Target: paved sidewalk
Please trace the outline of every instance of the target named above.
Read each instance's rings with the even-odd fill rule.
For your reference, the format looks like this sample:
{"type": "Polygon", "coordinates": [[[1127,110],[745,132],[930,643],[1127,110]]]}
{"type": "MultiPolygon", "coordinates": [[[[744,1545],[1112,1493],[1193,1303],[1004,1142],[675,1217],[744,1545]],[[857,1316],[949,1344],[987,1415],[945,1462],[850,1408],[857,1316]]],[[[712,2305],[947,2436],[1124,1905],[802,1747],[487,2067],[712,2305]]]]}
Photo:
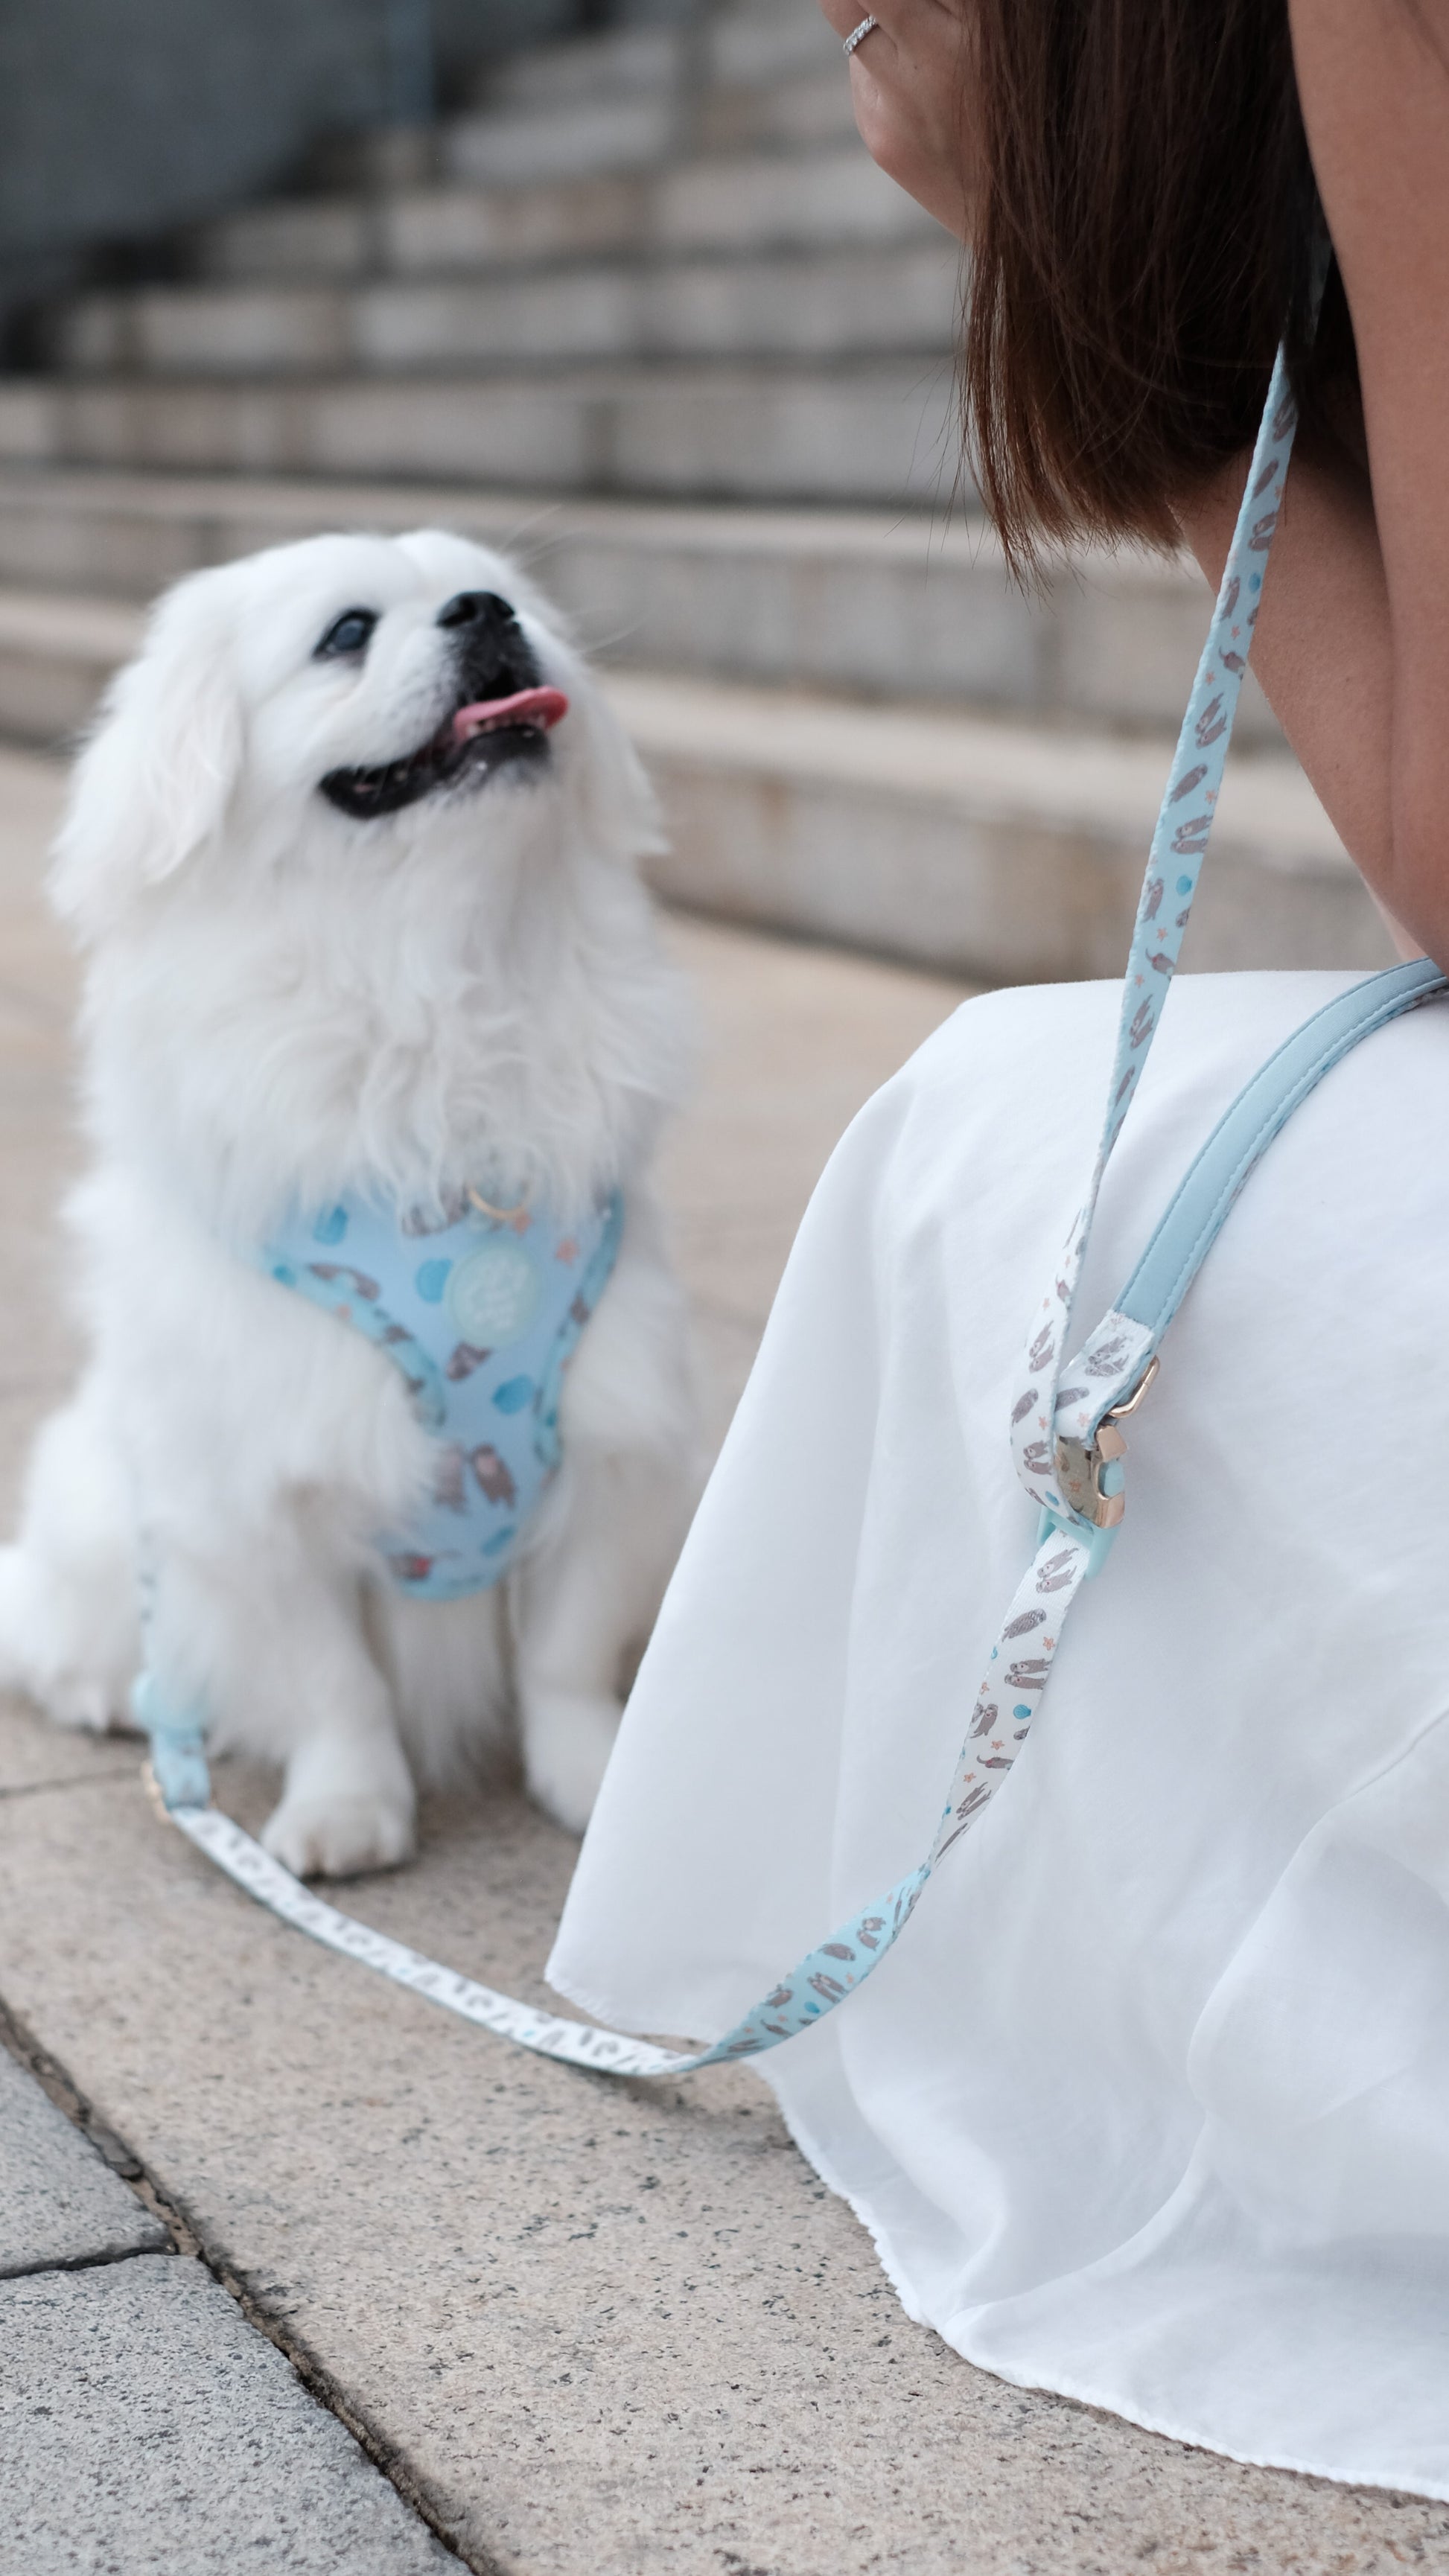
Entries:
{"type": "MultiPolygon", "coordinates": [[[[0,2245],[88,2246],[79,2270],[43,2270],[0,2290],[0,2388],[63,2361],[66,2389],[38,2389],[19,2449],[5,2427],[0,2571],[133,2576],[157,2563],[202,2572],[228,2555],[286,2576],[336,2564],[364,2576],[431,2563],[415,2505],[475,2570],[526,2576],[1119,2576],[1231,2576],[1386,2576],[1405,2565],[1449,2570],[1449,2509],[1237,2466],[975,2372],[902,2315],[863,2232],[795,2154],[759,2079],[734,2068],[671,2089],[609,2084],[523,2057],[317,1949],[250,1905],[151,1814],[129,1745],[78,1741],[0,1707],[0,1989],[14,2014],[136,2159],[152,2193],[206,2260],[153,2250],[151,2210],[122,2222],[114,2193],[82,2206],[73,2150],[52,2126],[36,2180],[0,2200],[0,2245]],[[197,2412],[183,2476],[191,2501],[187,2543],[147,2559],[122,2517],[164,2467],[170,2422],[150,2415],[160,2349],[174,2350],[188,2389],[227,2410],[219,2450],[197,2412]],[[315,2391],[388,2469],[390,2488],[210,2275],[236,2286],[315,2391]],[[265,2541],[254,2517],[300,2492],[312,2519],[265,2541]],[[341,2535],[336,2560],[306,2554],[328,2528],[341,2535]],[[86,2382],[68,2361],[84,2336],[86,2382]]],[[[849,1112],[953,1003],[953,988],[901,973],[683,922],[670,932],[699,977],[713,1070],[668,1165],[684,1264],[698,1295],[717,1422],[738,1387],[800,1204],[849,1112]]],[[[40,764],[0,759],[0,1223],[0,1475],[9,1509],[24,1438],[70,1364],[51,1211],[65,1163],[66,971],[32,901],[36,851],[55,785],[40,764]]],[[[354,1890],[352,1908],[384,1929],[517,1993],[535,1993],[574,1847],[515,1796],[431,1808],[418,1865],[354,1890]]],[[[269,1803],[264,1779],[227,1765],[218,1786],[230,1810],[254,1826],[269,1803]]],[[[0,2163],[16,2170],[36,2109],[0,2089],[0,2163]]]]}
{"type": "Polygon", "coordinates": [[[226,2576],[238,2554],[293,2576],[426,2576],[451,2564],[445,2551],[335,2417],[308,2394],[282,2353],[254,2328],[200,2260],[180,2257],[168,2227],[11,2055],[0,2047],[0,2495],[0,2572],[12,2576],[57,2576],[73,2570],[117,2571],[117,2576],[226,2576]]]}

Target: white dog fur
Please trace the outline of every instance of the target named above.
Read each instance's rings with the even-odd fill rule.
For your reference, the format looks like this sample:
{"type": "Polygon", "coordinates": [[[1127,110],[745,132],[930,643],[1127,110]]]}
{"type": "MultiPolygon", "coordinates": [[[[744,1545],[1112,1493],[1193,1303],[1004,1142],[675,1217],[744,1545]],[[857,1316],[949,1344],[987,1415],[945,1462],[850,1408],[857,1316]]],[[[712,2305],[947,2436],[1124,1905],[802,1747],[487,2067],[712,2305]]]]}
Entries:
{"type": "Polygon", "coordinates": [[[649,1627],[696,1492],[696,1431],[686,1321],[647,1176],[654,1139],[681,1083],[682,1004],[635,870],[658,828],[645,777],[590,677],[516,567],[451,535],[428,531],[396,539],[327,536],[186,578],[162,600],[79,762],[53,869],[52,897],[90,956],[83,1022],[91,1169],[70,1203],[93,1358],[74,1401],[43,1428],[33,1456],[19,1544],[0,1553],[0,1680],[24,1688],[61,1723],[100,1729],[123,1722],[138,1661],[138,1522],[158,1575],[150,1658],[170,1702],[205,1706],[215,1744],[285,1766],[266,1846],[294,1871],[338,1874],[401,1861],[412,1849],[417,1782],[446,1782],[517,1713],[527,1785],[545,1809],[575,1831],[586,1822],[616,1727],[621,1664],[649,1627]],[[390,1586],[371,1542],[427,1485],[429,1452],[392,1363],[350,1330],[249,1265],[247,1254],[284,1210],[374,1184],[408,1204],[472,1183],[573,1208],[621,1183],[628,1211],[619,1262],[564,1383],[564,1459],[522,1563],[500,1588],[454,1604],[405,1598],[390,1586]],[[431,736],[459,701],[456,632],[438,614],[459,593],[500,593],[513,604],[540,676],[571,699],[543,764],[467,774],[392,815],[352,820],[318,792],[324,773],[398,760],[431,736]],[[354,605],[378,617],[366,652],[317,659],[318,639],[354,605]]]}

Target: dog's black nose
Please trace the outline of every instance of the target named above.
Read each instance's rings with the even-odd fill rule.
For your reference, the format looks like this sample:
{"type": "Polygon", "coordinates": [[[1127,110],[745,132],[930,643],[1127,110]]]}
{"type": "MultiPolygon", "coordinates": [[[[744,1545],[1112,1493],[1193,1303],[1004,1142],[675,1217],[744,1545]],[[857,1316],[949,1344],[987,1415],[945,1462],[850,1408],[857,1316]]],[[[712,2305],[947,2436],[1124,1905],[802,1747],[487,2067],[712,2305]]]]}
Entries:
{"type": "Polygon", "coordinates": [[[463,592],[454,596],[440,611],[436,622],[442,629],[479,625],[487,625],[496,631],[515,626],[516,622],[512,605],[495,593],[463,592]]]}
{"type": "Polygon", "coordinates": [[[496,593],[469,591],[456,594],[437,612],[437,626],[450,631],[456,684],[465,700],[500,699],[537,684],[540,676],[536,659],[508,601],[496,593]]]}

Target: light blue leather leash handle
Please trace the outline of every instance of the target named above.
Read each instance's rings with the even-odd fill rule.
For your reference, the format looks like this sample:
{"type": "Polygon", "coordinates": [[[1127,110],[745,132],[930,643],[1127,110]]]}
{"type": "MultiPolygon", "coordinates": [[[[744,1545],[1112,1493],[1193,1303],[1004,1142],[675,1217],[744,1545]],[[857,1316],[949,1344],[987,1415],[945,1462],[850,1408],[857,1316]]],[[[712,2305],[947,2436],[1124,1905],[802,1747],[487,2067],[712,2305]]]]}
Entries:
{"type": "Polygon", "coordinates": [[[1157,1366],[1158,1346],[1245,1180],[1286,1121],[1328,1071],[1369,1034],[1446,990],[1446,980],[1426,959],[1373,976],[1323,1008],[1270,1057],[1225,1114],[1180,1185],[1116,1305],[1070,1358],[1071,1309],[1101,1177],[1139,1082],[1185,931],[1211,824],[1293,438],[1293,407],[1280,354],[1213,618],[1159,817],[1134,932],[1107,1112],[1088,1199],[1070,1234],[1062,1272],[1033,1327],[1012,1432],[1023,1483],[1042,1508],[1036,1549],[996,1634],[933,1843],[917,1869],[841,1923],[715,2044],[686,2054],[540,2012],[450,1971],[342,1914],[303,1885],[209,1803],[204,1711],[170,1707],[154,1676],[137,1686],[135,1717],[151,1734],[151,1780],[169,1818],[241,1886],[310,1937],[538,2054],[619,2075],[676,2076],[715,2062],[754,2057],[807,2030],[856,1991],[895,1943],[943,1855],[974,1825],[1013,1767],[1050,1677],[1066,1617],[1083,1579],[1100,1569],[1124,1511],[1122,1418],[1134,1409],[1157,1366]]]}
{"type": "Polygon", "coordinates": [[[1116,1311],[1145,1327],[1154,1353],[1251,1171],[1278,1133],[1328,1072],[1376,1030],[1449,989],[1449,980],[1425,957],[1378,973],[1322,1007],[1278,1048],[1233,1102],[1189,1168],[1117,1302],[1116,1311]]]}

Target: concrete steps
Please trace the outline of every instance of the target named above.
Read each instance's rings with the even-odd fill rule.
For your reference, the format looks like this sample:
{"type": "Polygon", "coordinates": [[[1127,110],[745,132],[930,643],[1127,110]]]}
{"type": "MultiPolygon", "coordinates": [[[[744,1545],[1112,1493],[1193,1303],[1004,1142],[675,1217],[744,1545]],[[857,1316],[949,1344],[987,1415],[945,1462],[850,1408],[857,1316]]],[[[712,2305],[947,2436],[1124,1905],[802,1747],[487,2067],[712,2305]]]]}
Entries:
{"type": "MultiPolygon", "coordinates": [[[[957,715],[862,710],[848,703],[710,686],[650,674],[615,674],[609,691],[662,790],[674,846],[653,872],[659,890],[679,903],[994,982],[1120,975],[1172,746],[957,715]]],[[[1235,757],[1219,805],[1211,864],[1193,920],[1192,969],[1391,963],[1393,951],[1371,902],[1295,762],[1282,752],[1235,757]]]]}
{"type": "MultiPolygon", "coordinates": [[[[671,854],[654,867],[658,890],[684,905],[991,981],[1111,973],[1119,967],[1171,747],[1170,739],[1123,740],[1038,724],[862,705],[848,700],[632,670],[608,674],[609,694],[659,784],[672,837],[671,854]]],[[[1235,757],[1219,811],[1213,862],[1193,936],[1195,967],[1385,963],[1389,947],[1364,890],[1295,764],[1275,751],[1235,757]]],[[[141,611],[114,600],[0,591],[0,733],[50,743],[83,721],[108,675],[139,638],[141,611]]]]}
{"type": "Polygon", "coordinates": [[[664,25],[618,29],[602,41],[596,36],[523,50],[499,65],[489,65],[475,83],[473,104],[480,110],[499,112],[540,112],[641,95],[676,95],[683,86],[698,40],[694,30],[664,25]]]}
{"type": "Polygon", "coordinates": [[[546,55],[577,56],[581,83],[597,46],[555,47],[519,59],[513,78],[490,81],[486,109],[451,121],[438,136],[433,162],[437,176],[484,184],[643,168],[666,154],[746,148],[784,151],[856,138],[849,84],[842,80],[838,54],[818,67],[814,49],[806,67],[751,81],[722,78],[706,45],[680,35],[652,57],[673,76],[631,86],[611,82],[597,92],[558,76],[564,65],[549,63],[546,55]]]}
{"type": "Polygon", "coordinates": [[[793,146],[856,134],[848,82],[842,79],[839,49],[817,12],[795,0],[771,0],[771,6],[717,9],[691,27],[640,29],[533,50],[486,74],[480,83],[474,127],[533,116],[562,119],[587,107],[612,108],[621,101],[674,100],[688,120],[687,142],[693,149],[735,144],[793,146]]]}
{"type": "Polygon", "coordinates": [[[740,1],[692,27],[635,31],[524,55],[490,79],[485,106],[440,127],[426,149],[443,184],[401,184],[393,135],[369,184],[205,227],[179,250],[190,279],[80,297],[61,305],[38,335],[56,374],[0,387],[0,457],[43,463],[211,472],[431,477],[640,496],[920,505],[957,474],[951,385],[959,290],[957,249],[839,133],[850,91],[835,42],[807,0],[740,1]],[[734,137],[731,150],[701,148],[714,128],[734,137]],[[828,139],[802,150],[794,140],[805,128],[828,139]]]}
{"type": "Polygon", "coordinates": [[[678,150],[686,139],[679,101],[670,92],[580,100],[532,109],[505,109],[452,121],[438,136],[437,167],[441,177],[478,185],[509,185],[563,176],[645,168],[678,150]]]}
{"type": "MultiPolygon", "coordinates": [[[[1062,564],[1039,598],[1027,598],[1007,577],[996,541],[982,523],[913,513],[670,506],[483,492],[476,487],[18,469],[0,470],[0,587],[144,600],[192,568],[338,526],[398,531],[434,521],[521,556],[571,618],[583,643],[602,658],[688,674],[822,690],[916,706],[942,701],[1121,731],[1174,726],[1196,663],[1205,601],[1195,568],[1146,553],[1077,554],[1062,564]]],[[[1238,729],[1240,743],[1282,745],[1273,718],[1250,678],[1238,729]]]]}
{"type": "Polygon", "coordinates": [[[744,144],[782,148],[814,145],[856,134],[849,92],[840,82],[836,64],[827,71],[767,86],[735,91],[717,87],[705,101],[699,122],[699,139],[708,148],[724,148],[744,144]]]}
{"type": "MultiPolygon", "coordinates": [[[[436,175],[489,184],[576,173],[635,169],[664,157],[725,144],[783,148],[854,136],[854,115],[838,49],[817,13],[813,20],[791,0],[782,0],[772,23],[750,11],[725,10],[691,26],[633,30],[534,49],[483,75],[475,107],[441,125],[423,147],[436,175]]],[[[396,140],[380,134],[345,145],[341,159],[361,179],[385,183],[396,170],[396,140]]]]}
{"type": "MultiPolygon", "coordinates": [[[[696,23],[534,49],[493,72],[465,112],[432,132],[364,138],[333,153],[326,186],[203,226],[178,244],[166,280],[78,297],[49,317],[49,373],[0,380],[0,729],[39,743],[73,732],[135,631],[136,604],[189,568],[327,527],[450,524],[523,554],[609,669],[620,707],[660,776],[677,844],[660,880],[680,901],[986,978],[1114,971],[1204,618],[1198,578],[1178,563],[1077,553],[1029,601],[1014,589],[962,483],[954,379],[959,254],[849,136],[849,79],[813,0],[723,0],[696,23]]],[[[1254,691],[1194,962],[1369,964],[1385,952],[1378,921],[1254,691]]]]}
{"type": "Polygon", "coordinates": [[[579,362],[775,358],[795,364],[916,351],[933,361],[950,340],[960,301],[959,260],[948,242],[928,241],[895,246],[773,254],[756,259],[608,260],[506,269],[483,279],[417,277],[346,285],[208,284],[78,297],[59,310],[49,330],[48,362],[72,376],[305,377],[326,373],[499,372],[520,365],[568,366],[579,362]]]}
{"type": "Polygon", "coordinates": [[[240,211],[185,236],[178,255],[188,274],[203,280],[274,283],[473,275],[497,265],[579,258],[757,254],[943,241],[939,229],[866,158],[857,144],[785,157],[739,154],[694,159],[650,173],[526,182],[508,190],[411,184],[371,197],[355,191],[279,200],[240,211]]]}
{"type": "Polygon", "coordinates": [[[141,631],[140,611],[114,601],[63,598],[49,592],[0,591],[0,736],[44,749],[67,749],[89,719],[110,673],[135,650],[141,631]]]}
{"type": "Polygon", "coordinates": [[[215,379],[0,379],[0,462],[214,472],[450,480],[535,490],[750,500],[929,505],[950,492],[958,476],[950,365],[913,358],[836,365],[592,367],[498,375],[215,379]]]}

